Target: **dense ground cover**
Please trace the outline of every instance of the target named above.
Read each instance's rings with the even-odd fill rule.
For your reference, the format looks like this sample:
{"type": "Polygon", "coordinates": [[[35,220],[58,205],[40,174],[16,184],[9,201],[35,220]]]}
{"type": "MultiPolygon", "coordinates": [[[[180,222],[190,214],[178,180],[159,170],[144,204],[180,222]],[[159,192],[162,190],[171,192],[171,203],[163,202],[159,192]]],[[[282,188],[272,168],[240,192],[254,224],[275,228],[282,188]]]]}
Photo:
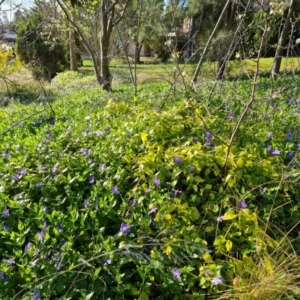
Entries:
{"type": "MultiPolygon", "coordinates": [[[[0,245],[0,299],[226,299],[295,299],[299,293],[298,283],[300,241],[298,233],[299,205],[300,92],[298,87],[299,77],[283,77],[273,81],[263,78],[259,80],[255,94],[256,100],[249,109],[235,137],[232,147],[228,148],[231,132],[250,97],[252,85],[250,81],[219,82],[212,95],[213,82],[202,82],[195,94],[175,85],[171,91],[167,84],[144,85],[139,88],[138,97],[133,97],[130,86],[119,87],[114,94],[104,94],[93,88],[82,89],[90,83],[83,75],[75,78],[81,90],[76,90],[73,83],[63,83],[65,96],[57,96],[52,106],[56,116],[44,101],[12,103],[0,111],[0,148],[2,155],[0,163],[0,210],[1,214],[0,245]]],[[[65,79],[62,74],[57,86],[65,79]]]]}

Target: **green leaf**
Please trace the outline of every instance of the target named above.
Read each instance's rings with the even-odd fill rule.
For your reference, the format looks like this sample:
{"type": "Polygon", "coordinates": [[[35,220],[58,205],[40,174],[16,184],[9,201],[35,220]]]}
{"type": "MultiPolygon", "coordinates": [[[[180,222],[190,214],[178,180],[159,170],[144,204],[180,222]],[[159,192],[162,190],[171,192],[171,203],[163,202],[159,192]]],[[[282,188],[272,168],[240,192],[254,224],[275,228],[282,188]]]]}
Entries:
{"type": "Polygon", "coordinates": [[[237,213],[236,215],[235,212],[232,210],[230,210],[226,212],[222,219],[225,220],[231,220],[237,217],[237,213]]]}
{"type": "Polygon", "coordinates": [[[149,298],[146,292],[142,291],[138,299],[139,300],[149,300],[149,298]]]}

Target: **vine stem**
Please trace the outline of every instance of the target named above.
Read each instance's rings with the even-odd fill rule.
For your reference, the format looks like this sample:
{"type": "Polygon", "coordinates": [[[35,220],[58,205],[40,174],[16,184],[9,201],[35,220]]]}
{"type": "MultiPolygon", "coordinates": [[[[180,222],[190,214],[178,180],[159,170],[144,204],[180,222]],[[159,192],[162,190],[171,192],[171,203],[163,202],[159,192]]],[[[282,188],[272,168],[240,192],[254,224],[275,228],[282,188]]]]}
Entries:
{"type": "Polygon", "coordinates": [[[265,16],[265,22],[261,39],[260,45],[256,62],[256,70],[254,75],[250,100],[246,104],[244,109],[240,115],[232,131],[227,151],[225,161],[223,166],[223,170],[225,170],[227,165],[228,160],[231,149],[236,135],[246,114],[251,106],[255,100],[255,95],[257,83],[257,80],[259,72],[259,65],[261,54],[263,47],[265,38],[268,30],[268,26],[269,16],[265,16]]]}

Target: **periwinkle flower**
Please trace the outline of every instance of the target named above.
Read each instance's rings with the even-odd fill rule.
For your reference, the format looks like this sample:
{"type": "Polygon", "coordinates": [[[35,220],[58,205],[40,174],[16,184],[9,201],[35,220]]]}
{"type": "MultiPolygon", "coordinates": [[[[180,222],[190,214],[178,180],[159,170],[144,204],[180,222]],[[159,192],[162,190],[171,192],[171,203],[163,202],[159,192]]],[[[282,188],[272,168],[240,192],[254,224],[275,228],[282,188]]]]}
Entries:
{"type": "Polygon", "coordinates": [[[37,169],[42,172],[44,172],[48,169],[46,167],[41,165],[42,166],[38,166],[37,169]]]}
{"type": "Polygon", "coordinates": [[[27,174],[27,173],[26,169],[23,168],[18,171],[18,175],[23,176],[27,174]]]}
{"type": "Polygon", "coordinates": [[[27,252],[33,245],[34,244],[30,242],[29,241],[25,247],[25,251],[27,252]]]}
{"type": "Polygon", "coordinates": [[[154,208],[150,209],[148,213],[148,215],[150,215],[154,213],[156,213],[157,209],[155,206],[154,208]]]}
{"type": "Polygon", "coordinates": [[[104,133],[103,131],[97,131],[96,135],[99,137],[103,137],[104,133]]]}
{"type": "Polygon", "coordinates": [[[117,186],[113,186],[110,191],[112,191],[110,192],[114,195],[120,195],[120,192],[117,186]]]}
{"type": "Polygon", "coordinates": [[[289,132],[286,137],[286,139],[288,142],[292,142],[293,140],[293,136],[292,132],[289,132]]]}
{"type": "Polygon", "coordinates": [[[268,132],[267,137],[269,139],[273,136],[273,132],[268,132]]]}
{"type": "Polygon", "coordinates": [[[15,260],[13,259],[3,259],[3,262],[8,263],[6,264],[11,265],[15,264],[15,260]]]}
{"type": "Polygon", "coordinates": [[[105,164],[103,163],[102,162],[99,166],[99,169],[104,172],[105,170],[106,172],[106,168],[107,169],[105,164]]]}
{"type": "Polygon", "coordinates": [[[194,137],[193,139],[194,143],[198,143],[199,142],[199,138],[198,137],[194,137]]]}
{"type": "Polygon", "coordinates": [[[232,121],[234,118],[234,114],[230,113],[227,117],[228,122],[229,121],[232,121]]]}
{"type": "Polygon", "coordinates": [[[160,187],[161,182],[160,181],[157,177],[154,177],[153,181],[156,186],[159,187],[160,187]]]}
{"type": "Polygon", "coordinates": [[[107,258],[106,260],[105,258],[104,265],[104,266],[112,264],[112,259],[111,258],[107,258]]]}
{"type": "Polygon", "coordinates": [[[2,227],[3,230],[6,231],[8,230],[9,226],[7,224],[3,224],[2,227]]]}
{"type": "Polygon", "coordinates": [[[224,222],[223,221],[223,216],[219,216],[219,218],[218,216],[216,220],[217,222],[218,223],[224,222]]]}
{"type": "Polygon", "coordinates": [[[181,158],[176,156],[177,157],[173,157],[173,161],[175,165],[179,166],[182,162],[182,159],[181,158]]]}
{"type": "Polygon", "coordinates": [[[291,151],[293,152],[289,152],[287,155],[287,159],[292,160],[294,158],[295,154],[295,152],[291,151]]]}
{"type": "Polygon", "coordinates": [[[36,289],[34,289],[33,292],[33,296],[32,300],[42,300],[42,298],[36,289]]]}
{"type": "Polygon", "coordinates": [[[50,143],[50,141],[46,139],[44,141],[43,139],[43,143],[46,145],[49,145],[50,143]]]}
{"type": "Polygon", "coordinates": [[[19,178],[19,176],[15,174],[16,175],[14,175],[11,177],[12,181],[16,182],[19,178]]]}
{"type": "Polygon", "coordinates": [[[126,223],[122,222],[120,228],[120,232],[125,235],[129,234],[131,230],[129,225],[126,223]]]}
{"type": "Polygon", "coordinates": [[[2,214],[3,216],[3,218],[8,218],[10,214],[9,211],[9,209],[7,208],[5,208],[2,214]]]}
{"type": "Polygon", "coordinates": [[[267,147],[267,153],[271,154],[272,152],[272,148],[269,144],[267,147]]]}
{"type": "Polygon", "coordinates": [[[94,183],[95,185],[96,179],[94,175],[93,175],[92,174],[89,178],[89,183],[93,185],[94,183]]]}
{"type": "Polygon", "coordinates": [[[171,197],[174,198],[178,195],[182,193],[182,191],[174,189],[172,189],[171,193],[171,197]]]}
{"type": "Polygon", "coordinates": [[[294,162],[292,162],[289,167],[290,169],[294,169],[298,168],[298,163],[294,162]]]}
{"type": "Polygon", "coordinates": [[[7,281],[7,277],[3,271],[1,271],[0,274],[0,279],[4,281],[7,281]]]}
{"type": "Polygon", "coordinates": [[[243,198],[239,203],[239,207],[243,209],[246,208],[247,208],[248,205],[247,204],[245,200],[243,198]]]}
{"type": "Polygon", "coordinates": [[[195,171],[195,167],[194,166],[190,166],[188,170],[189,170],[190,173],[194,173],[195,171]]]}
{"type": "Polygon", "coordinates": [[[276,149],[275,148],[272,152],[272,155],[275,156],[279,156],[281,154],[280,150],[276,149]]]}
{"type": "Polygon", "coordinates": [[[38,182],[40,183],[36,184],[36,189],[41,189],[44,185],[44,183],[42,182],[38,182]]]}
{"type": "Polygon", "coordinates": [[[151,220],[150,225],[151,228],[155,228],[156,226],[156,222],[153,220],[151,220]]]}
{"type": "Polygon", "coordinates": [[[43,240],[45,236],[45,228],[42,228],[41,231],[37,232],[38,239],[39,241],[43,241],[43,240]]]}
{"type": "Polygon", "coordinates": [[[58,164],[55,164],[51,169],[52,174],[55,174],[57,172],[58,168],[58,164]]]}
{"type": "Polygon", "coordinates": [[[172,273],[173,277],[174,277],[179,280],[181,280],[181,273],[179,269],[178,268],[174,268],[172,271],[172,273]]]}
{"type": "Polygon", "coordinates": [[[204,274],[208,276],[209,275],[211,275],[211,271],[207,269],[204,271],[204,274]]]}
{"type": "Polygon", "coordinates": [[[213,285],[217,286],[218,285],[223,284],[223,278],[220,276],[215,276],[217,277],[213,277],[211,281],[213,285]]]}
{"type": "Polygon", "coordinates": [[[130,199],[132,200],[128,200],[130,201],[128,202],[130,206],[135,206],[137,202],[137,200],[135,199],[130,199]]]}
{"type": "Polygon", "coordinates": [[[88,156],[89,154],[89,150],[87,149],[81,149],[80,154],[81,152],[82,156],[88,156]]]}
{"type": "Polygon", "coordinates": [[[42,208],[44,212],[48,213],[49,211],[48,207],[47,206],[43,206],[42,208]]]}

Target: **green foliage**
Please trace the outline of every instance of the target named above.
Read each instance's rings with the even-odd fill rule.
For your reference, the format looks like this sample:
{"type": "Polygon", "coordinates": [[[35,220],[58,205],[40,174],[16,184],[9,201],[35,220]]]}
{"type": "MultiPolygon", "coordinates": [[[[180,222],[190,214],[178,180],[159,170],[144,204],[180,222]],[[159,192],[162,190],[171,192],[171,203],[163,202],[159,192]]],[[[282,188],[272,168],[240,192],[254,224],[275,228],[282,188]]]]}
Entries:
{"type": "MultiPolygon", "coordinates": [[[[231,82],[216,87],[216,93],[205,107],[200,99],[206,99],[213,85],[205,82],[198,93],[172,99],[160,111],[162,95],[168,87],[161,84],[142,87],[139,98],[130,97],[126,86],[115,95],[103,94],[94,89],[87,89],[62,97],[53,103],[56,119],[50,118],[47,112],[25,120],[0,137],[0,149],[3,158],[0,163],[0,198],[1,225],[0,299],[27,299],[37,292],[45,299],[199,299],[223,297],[241,299],[264,299],[284,299],[277,290],[296,280],[293,289],[285,288],[284,295],[291,296],[298,292],[299,259],[292,247],[299,251],[300,241],[297,231],[300,212],[298,201],[299,195],[299,102],[298,81],[290,78],[278,78],[271,87],[270,80],[260,79],[256,90],[257,104],[246,116],[229,153],[227,144],[233,126],[251,92],[251,83],[247,81],[231,82]],[[264,96],[274,88],[289,87],[279,98],[274,98],[267,104],[264,96]],[[271,288],[264,294],[267,275],[274,284],[274,294],[271,288]],[[239,285],[234,283],[235,278],[241,278],[239,285]],[[228,153],[228,164],[224,165],[228,153]]],[[[0,133],[41,107],[30,103],[27,107],[11,105],[0,112],[0,133]]],[[[82,80],[78,74],[69,72],[60,76],[60,80],[82,80]]]]}
{"type": "Polygon", "coordinates": [[[49,43],[54,36],[55,38],[55,32],[50,33],[50,36],[46,39],[44,32],[47,26],[47,22],[44,15],[40,12],[33,9],[32,10],[29,15],[19,20],[17,24],[17,33],[16,52],[21,61],[29,65],[35,78],[44,78],[50,81],[57,73],[67,69],[69,65],[67,59],[68,53],[67,49],[63,44],[55,42],[53,43],[49,43]]]}

